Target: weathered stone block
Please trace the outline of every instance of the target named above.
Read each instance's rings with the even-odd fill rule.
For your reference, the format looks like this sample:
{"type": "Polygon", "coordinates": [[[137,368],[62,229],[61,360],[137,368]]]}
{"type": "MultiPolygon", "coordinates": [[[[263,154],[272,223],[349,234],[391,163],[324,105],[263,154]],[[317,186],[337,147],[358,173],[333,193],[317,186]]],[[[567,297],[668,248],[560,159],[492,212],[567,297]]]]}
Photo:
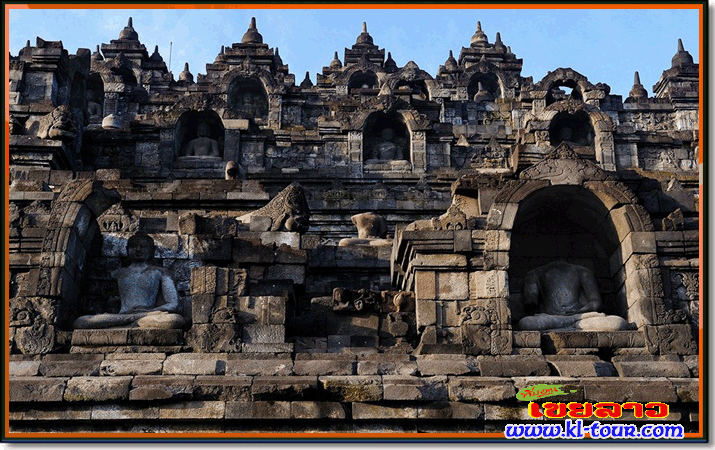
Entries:
{"type": "Polygon", "coordinates": [[[68,378],[42,378],[41,377],[13,377],[9,379],[9,402],[55,402],[62,401],[64,392],[67,385],[68,378]]]}
{"type": "Polygon", "coordinates": [[[700,401],[699,389],[700,385],[700,380],[687,378],[671,378],[670,380],[675,387],[677,396],[680,402],[689,403],[699,403],[700,401]]]}
{"type": "Polygon", "coordinates": [[[194,398],[201,400],[219,400],[223,401],[246,400],[250,400],[250,394],[252,382],[252,378],[247,376],[229,376],[197,376],[193,383],[194,389],[194,398]]]}
{"type": "Polygon", "coordinates": [[[275,343],[271,344],[267,343],[242,343],[241,348],[243,353],[270,353],[279,354],[291,353],[294,349],[294,345],[291,343],[275,343]]]}
{"type": "Polygon", "coordinates": [[[357,375],[391,375],[412,376],[417,374],[417,365],[416,361],[390,361],[369,360],[365,361],[359,361],[357,365],[357,375]]]}
{"type": "Polygon", "coordinates": [[[339,402],[320,402],[298,401],[290,402],[291,413],[290,416],[294,419],[346,419],[346,413],[344,408],[339,402]]]}
{"type": "Polygon", "coordinates": [[[159,374],[162,372],[163,366],[163,360],[104,360],[100,366],[100,374],[104,376],[142,375],[159,374]]]}
{"type": "Polygon", "coordinates": [[[285,327],[282,325],[271,325],[249,324],[243,326],[242,339],[243,342],[251,344],[258,343],[283,343],[285,340],[285,327]]]}
{"type": "Polygon", "coordinates": [[[356,363],[352,360],[338,359],[318,359],[316,360],[296,360],[294,363],[294,374],[299,375],[353,375],[355,371],[355,367],[356,363]]]}
{"type": "Polygon", "coordinates": [[[554,368],[559,375],[566,377],[590,377],[615,376],[616,372],[612,364],[604,361],[585,361],[558,359],[553,359],[549,358],[549,364],[554,367],[554,368]]]}
{"type": "Polygon", "coordinates": [[[666,324],[668,325],[649,326],[645,326],[645,331],[646,343],[650,351],[657,349],[660,354],[692,355],[697,353],[697,344],[694,339],[690,325],[684,324],[666,324]]]}
{"type": "Polygon", "coordinates": [[[333,394],[339,401],[346,402],[354,402],[377,401],[382,399],[382,385],[380,376],[320,376],[319,381],[325,390],[333,394]]]}
{"type": "Polygon", "coordinates": [[[286,313],[285,304],[286,298],[277,296],[253,296],[247,297],[238,297],[237,304],[238,313],[242,323],[255,323],[263,325],[284,325],[286,313]]]}
{"type": "Polygon", "coordinates": [[[614,361],[613,365],[617,371],[620,377],[665,377],[686,378],[690,376],[690,371],[685,363],[668,361],[614,361]]]}
{"type": "Polygon", "coordinates": [[[40,361],[9,361],[9,377],[30,377],[38,375],[40,365],[40,361]]]}
{"type": "Polygon", "coordinates": [[[456,402],[493,402],[513,399],[516,394],[513,383],[510,379],[490,377],[466,378],[450,377],[448,386],[449,388],[449,399],[456,402]]]}
{"type": "Polygon", "coordinates": [[[133,379],[129,396],[129,401],[142,400],[161,400],[183,398],[190,397],[193,393],[193,383],[194,377],[185,375],[173,375],[167,376],[163,375],[153,376],[148,376],[138,375],[133,379]]]}
{"type": "Polygon", "coordinates": [[[63,403],[48,408],[45,404],[41,409],[24,409],[20,411],[10,412],[10,420],[43,420],[47,421],[52,420],[91,420],[92,405],[71,404],[63,403]]]}
{"type": "Polygon", "coordinates": [[[305,284],[305,268],[303,265],[291,264],[275,264],[270,266],[269,265],[267,276],[266,274],[266,279],[271,280],[291,280],[296,284],[305,284]]]}
{"type": "Polygon", "coordinates": [[[630,330],[628,331],[622,331],[600,332],[597,333],[597,347],[602,348],[626,348],[645,347],[645,342],[644,333],[641,331],[630,330]]]}
{"type": "Polygon", "coordinates": [[[274,359],[249,359],[235,360],[231,359],[226,362],[226,374],[241,375],[258,375],[265,376],[288,375],[292,374],[293,370],[293,361],[289,358],[278,358],[274,359]]]}
{"type": "Polygon", "coordinates": [[[420,377],[416,377],[396,375],[386,375],[382,377],[383,383],[383,396],[384,400],[404,400],[431,401],[446,400],[448,397],[447,376],[420,377]]]}
{"type": "Polygon", "coordinates": [[[126,345],[128,342],[128,329],[85,329],[83,330],[74,330],[72,333],[72,345],[91,346],[116,345],[126,345]]]}
{"type": "Polygon", "coordinates": [[[217,355],[205,355],[193,353],[191,354],[177,354],[168,356],[163,365],[163,373],[166,375],[213,375],[225,373],[226,367],[226,362],[225,358],[217,355]]]}
{"type": "Polygon", "coordinates": [[[416,362],[418,370],[422,376],[439,375],[457,375],[470,373],[474,374],[478,372],[477,362],[474,358],[461,355],[449,355],[449,357],[442,355],[417,356],[416,362]]]}
{"type": "Polygon", "coordinates": [[[548,337],[551,341],[556,349],[569,348],[595,348],[598,344],[597,332],[571,331],[559,331],[557,332],[551,332],[547,334],[548,337]]]}
{"type": "Polygon", "coordinates": [[[296,353],[300,353],[304,352],[311,353],[323,353],[327,352],[328,345],[327,338],[319,337],[295,337],[295,349],[296,353]]]}
{"type": "MultiPolygon", "coordinates": [[[[213,312],[215,299],[214,294],[196,294],[191,297],[192,318],[191,316],[193,325],[209,323],[211,318],[211,313],[213,312]]],[[[193,277],[192,282],[193,284],[193,277]]]]}
{"type": "Polygon", "coordinates": [[[367,313],[369,314],[351,315],[338,314],[330,315],[327,321],[327,334],[332,335],[352,335],[350,336],[360,335],[375,336],[378,331],[380,320],[379,314],[375,313],[367,313]]]}
{"type": "Polygon", "coordinates": [[[509,294],[508,289],[507,272],[503,270],[492,270],[490,271],[479,271],[469,273],[469,298],[473,300],[496,298],[508,298],[509,294]]]}
{"type": "Polygon", "coordinates": [[[416,302],[416,325],[418,329],[427,326],[432,326],[437,324],[437,302],[430,300],[424,300],[418,299],[416,302]]]}
{"type": "Polygon", "coordinates": [[[154,419],[159,419],[159,408],[152,406],[138,406],[128,405],[106,404],[92,405],[91,414],[91,420],[131,420],[154,419]]]}
{"type": "Polygon", "coordinates": [[[656,401],[670,403],[677,401],[677,395],[674,387],[671,381],[663,379],[655,380],[651,378],[614,378],[582,378],[581,383],[584,387],[584,396],[585,400],[595,402],[601,401],[608,402],[618,402],[620,403],[628,401],[642,402],[651,402],[656,401]]]}
{"type": "Polygon", "coordinates": [[[308,397],[315,396],[319,390],[318,376],[269,376],[271,377],[255,376],[251,388],[251,394],[254,400],[269,400],[304,399],[308,397]]]}
{"type": "Polygon", "coordinates": [[[132,377],[127,376],[125,377],[75,377],[68,380],[64,396],[64,401],[109,401],[126,400],[129,396],[129,389],[132,381],[132,377]]]}
{"type": "Polygon", "coordinates": [[[133,328],[128,330],[128,342],[130,345],[149,346],[164,346],[181,345],[183,342],[183,330],[177,329],[153,329],[133,328]]]}
{"type": "Polygon", "coordinates": [[[357,420],[384,419],[416,419],[418,416],[416,407],[398,405],[380,405],[364,403],[352,403],[352,419],[357,420]]]}
{"type": "Polygon", "coordinates": [[[267,401],[245,402],[235,402],[231,401],[226,403],[226,419],[287,419],[291,418],[291,411],[290,402],[282,401],[267,401]]]}
{"type": "Polygon", "coordinates": [[[524,376],[545,376],[550,375],[550,370],[544,358],[519,356],[500,356],[496,357],[482,356],[477,357],[479,369],[481,376],[503,377],[524,376]]]}
{"type": "Polygon", "coordinates": [[[48,377],[54,377],[58,376],[62,377],[87,375],[85,376],[98,375],[101,362],[103,359],[103,355],[67,355],[70,356],[76,356],[75,358],[62,360],[55,360],[45,357],[40,365],[39,370],[42,375],[48,377]]]}
{"type": "Polygon", "coordinates": [[[531,348],[541,348],[541,333],[538,331],[513,331],[512,334],[514,347],[531,348]]]}
{"type": "Polygon", "coordinates": [[[219,324],[196,324],[192,326],[186,337],[187,344],[196,352],[205,352],[209,353],[224,352],[237,352],[241,351],[241,343],[242,329],[239,325],[228,323],[221,323],[219,324]]]}
{"type": "Polygon", "coordinates": [[[436,298],[442,300],[463,300],[469,297],[469,276],[467,272],[437,272],[435,288],[436,298]]]}
{"type": "Polygon", "coordinates": [[[484,419],[484,405],[480,404],[474,404],[455,402],[450,402],[451,412],[451,419],[484,419]]]}
{"type": "Polygon", "coordinates": [[[185,402],[175,403],[160,407],[159,419],[163,419],[224,419],[226,401],[185,401],[185,402]]]}

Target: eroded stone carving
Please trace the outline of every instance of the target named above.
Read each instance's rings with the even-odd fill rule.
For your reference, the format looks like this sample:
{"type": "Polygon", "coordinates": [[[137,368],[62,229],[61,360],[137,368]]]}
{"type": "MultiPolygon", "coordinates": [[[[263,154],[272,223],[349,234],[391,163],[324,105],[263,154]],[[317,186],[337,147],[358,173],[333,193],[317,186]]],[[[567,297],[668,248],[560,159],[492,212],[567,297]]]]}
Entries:
{"type": "Polygon", "coordinates": [[[112,272],[112,277],[118,282],[121,308],[117,314],[103,314],[79,317],[74,323],[74,328],[79,329],[86,328],[136,327],[143,328],[183,328],[186,324],[185,319],[177,313],[179,309],[178,296],[173,279],[164,268],[155,266],[149,263],[155,252],[155,243],[149,235],[139,232],[130,237],[127,243],[127,254],[132,263],[127,267],[118,269],[112,272]]]}
{"type": "Polygon", "coordinates": [[[73,115],[72,111],[69,105],[60,105],[52,111],[39,119],[39,127],[37,133],[37,137],[44,139],[71,140],[74,139],[78,131],[73,115]]]}
{"type": "Polygon", "coordinates": [[[624,330],[628,328],[627,322],[622,317],[606,315],[597,311],[603,306],[593,272],[584,267],[560,261],[555,261],[543,266],[529,271],[524,280],[523,298],[525,309],[535,311],[536,314],[522,318],[518,325],[521,330],[544,330],[567,329],[599,331],[611,331],[624,330]]]}
{"type": "Polygon", "coordinates": [[[349,238],[343,239],[339,242],[338,246],[361,245],[371,245],[375,246],[390,245],[392,241],[385,239],[387,232],[387,222],[383,216],[373,213],[362,213],[351,216],[351,220],[358,230],[358,238],[349,238]]]}
{"type": "Polygon", "coordinates": [[[354,291],[342,288],[335,288],[333,291],[333,303],[334,301],[333,311],[338,312],[378,312],[380,303],[379,294],[375,292],[365,289],[354,291]]]}
{"type": "Polygon", "coordinates": [[[250,223],[253,217],[267,217],[271,219],[271,225],[262,231],[289,231],[303,233],[307,231],[309,226],[310,211],[304,189],[297,183],[293,183],[282,191],[264,207],[252,212],[246,214],[236,219],[242,223],[250,223]]]}
{"type": "Polygon", "coordinates": [[[577,185],[581,184],[585,181],[604,181],[614,179],[609,174],[590,161],[581,159],[575,152],[566,142],[562,142],[541,161],[533,166],[526,169],[520,174],[520,179],[535,180],[539,180],[543,179],[548,180],[555,185],[577,185]]]}

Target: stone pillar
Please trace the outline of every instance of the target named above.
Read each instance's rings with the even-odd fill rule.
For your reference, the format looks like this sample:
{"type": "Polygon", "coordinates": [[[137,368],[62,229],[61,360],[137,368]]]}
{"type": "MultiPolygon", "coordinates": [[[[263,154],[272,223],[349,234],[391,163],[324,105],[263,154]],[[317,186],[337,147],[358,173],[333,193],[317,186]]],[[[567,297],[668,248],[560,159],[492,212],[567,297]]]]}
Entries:
{"type": "Polygon", "coordinates": [[[501,355],[509,355],[512,351],[512,333],[511,316],[508,301],[509,290],[508,285],[508,278],[506,270],[490,270],[488,271],[478,271],[469,273],[469,290],[470,306],[462,310],[461,320],[463,349],[465,353],[476,355],[482,354],[501,355]]]}
{"type": "Polygon", "coordinates": [[[615,171],[616,169],[614,153],[614,145],[613,134],[610,132],[598,132],[596,135],[596,157],[603,169],[609,171],[615,171]]]}
{"type": "Polygon", "coordinates": [[[413,131],[411,134],[411,139],[410,143],[411,147],[411,160],[413,167],[413,172],[418,173],[427,171],[426,135],[425,131],[413,131]]]}
{"type": "Polygon", "coordinates": [[[348,131],[348,153],[351,174],[360,175],[363,173],[363,135],[362,131],[348,131]]]}
{"type": "Polygon", "coordinates": [[[272,94],[269,97],[268,125],[272,128],[277,129],[281,129],[282,115],[282,98],[280,95],[272,94]]]}

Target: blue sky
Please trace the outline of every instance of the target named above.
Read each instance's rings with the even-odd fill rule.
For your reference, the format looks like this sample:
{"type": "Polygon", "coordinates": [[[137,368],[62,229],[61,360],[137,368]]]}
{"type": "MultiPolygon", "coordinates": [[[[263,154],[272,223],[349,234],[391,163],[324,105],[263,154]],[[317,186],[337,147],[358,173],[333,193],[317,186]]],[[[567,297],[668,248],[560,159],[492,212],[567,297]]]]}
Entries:
{"type": "Polygon", "coordinates": [[[331,61],[336,49],[342,61],[344,48],[353,45],[364,20],[376,45],[390,52],[400,67],[411,60],[434,76],[452,49],[457,58],[462,47],[468,47],[479,20],[491,43],[499,30],[503,42],[524,62],[522,76],[533,76],[535,83],[557,67],[570,67],[586,76],[592,83],[603,82],[611,86],[611,93],[627,96],[633,82],[633,72],[638,70],[643,84],[650,94],[662,71],[669,68],[677,47],[677,39],[682,38],[686,48],[699,63],[699,20],[697,10],[676,9],[632,10],[613,9],[544,10],[540,9],[516,10],[503,9],[425,10],[386,9],[326,10],[300,9],[290,10],[246,9],[220,10],[211,9],[190,10],[107,9],[103,10],[9,10],[9,50],[14,56],[29,38],[34,46],[36,36],[49,40],[60,40],[71,53],[116,39],[131,15],[141,41],[151,54],[156,44],[168,65],[170,42],[173,42],[172,70],[177,78],[185,62],[189,62],[192,74],[205,73],[205,65],[213,61],[222,46],[240,42],[252,15],[256,17],[259,31],[270,48],[278,47],[283,60],[299,84],[308,70],[314,83],[316,74],[331,61]]]}

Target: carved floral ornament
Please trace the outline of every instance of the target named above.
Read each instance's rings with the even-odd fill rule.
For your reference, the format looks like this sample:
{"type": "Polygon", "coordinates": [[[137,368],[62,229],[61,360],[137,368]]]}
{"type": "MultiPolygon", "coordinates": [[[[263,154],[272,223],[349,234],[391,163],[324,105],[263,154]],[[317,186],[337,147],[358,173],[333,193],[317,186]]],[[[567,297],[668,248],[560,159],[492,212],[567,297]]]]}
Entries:
{"type": "Polygon", "coordinates": [[[613,177],[593,163],[587,160],[581,159],[567,143],[563,142],[549,153],[538,163],[524,170],[518,177],[523,180],[546,180],[550,181],[552,185],[581,185],[587,181],[613,181],[613,177]]]}

